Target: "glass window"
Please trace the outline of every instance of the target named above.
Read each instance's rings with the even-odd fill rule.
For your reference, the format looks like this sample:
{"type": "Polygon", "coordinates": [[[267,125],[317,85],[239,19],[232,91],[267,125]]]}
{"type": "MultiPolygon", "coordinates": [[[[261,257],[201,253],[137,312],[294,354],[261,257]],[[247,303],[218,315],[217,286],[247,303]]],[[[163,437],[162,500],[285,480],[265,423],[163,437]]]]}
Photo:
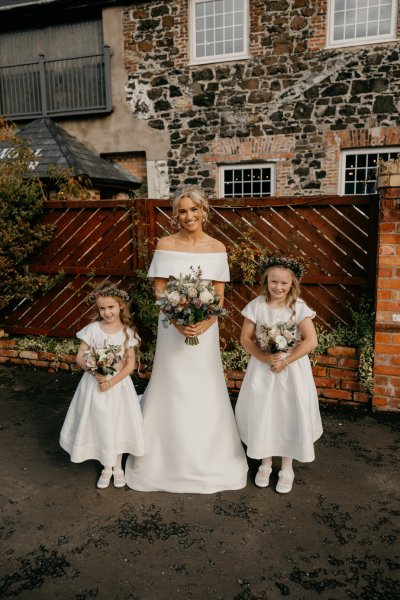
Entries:
{"type": "Polygon", "coordinates": [[[226,166],[220,166],[220,196],[224,198],[250,198],[270,196],[274,194],[275,188],[274,182],[275,174],[275,169],[273,164],[259,164],[252,163],[226,166]]]}
{"type": "Polygon", "coordinates": [[[248,0],[192,0],[191,36],[192,44],[192,63],[214,62],[236,58],[245,58],[248,54],[248,0]]]}
{"type": "Polygon", "coordinates": [[[379,160],[396,159],[400,151],[400,146],[395,148],[374,150],[348,151],[343,152],[341,164],[342,170],[342,178],[341,194],[347,195],[364,194],[372,194],[376,193],[376,186],[377,168],[379,160]]]}
{"type": "Polygon", "coordinates": [[[329,45],[334,46],[353,45],[362,44],[395,39],[396,31],[396,20],[397,6],[398,2],[395,0],[330,0],[329,26],[329,45]]]}

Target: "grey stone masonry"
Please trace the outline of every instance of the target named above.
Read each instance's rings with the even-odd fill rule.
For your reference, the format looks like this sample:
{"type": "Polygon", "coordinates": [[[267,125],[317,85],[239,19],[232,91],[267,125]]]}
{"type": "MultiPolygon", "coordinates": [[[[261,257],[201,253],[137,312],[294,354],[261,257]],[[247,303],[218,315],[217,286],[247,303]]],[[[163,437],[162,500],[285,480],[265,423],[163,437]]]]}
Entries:
{"type": "Polygon", "coordinates": [[[128,77],[127,99],[134,118],[145,119],[151,128],[170,133],[170,152],[167,158],[172,190],[182,183],[198,182],[210,196],[218,196],[218,165],[259,160],[277,162],[277,195],[337,193],[338,163],[341,148],[400,145],[400,46],[398,41],[334,49],[323,47],[311,50],[310,43],[316,37],[326,33],[326,3],[304,0],[250,1],[250,57],[242,60],[193,66],[190,62],[188,1],[152,1],[128,7],[124,10],[124,31],[128,77]]]}

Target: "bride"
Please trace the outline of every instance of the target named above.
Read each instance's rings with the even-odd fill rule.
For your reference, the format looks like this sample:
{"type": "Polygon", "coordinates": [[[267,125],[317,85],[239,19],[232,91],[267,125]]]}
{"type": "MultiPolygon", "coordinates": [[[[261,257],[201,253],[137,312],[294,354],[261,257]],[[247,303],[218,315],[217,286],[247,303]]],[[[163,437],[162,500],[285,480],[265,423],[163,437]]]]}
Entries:
{"type": "MultiPolygon", "coordinates": [[[[220,355],[217,317],[191,325],[173,324],[165,330],[160,315],[159,320],[156,350],[151,379],[143,396],[145,455],[140,457],[129,456],[126,465],[126,483],[130,488],[141,491],[163,491],[179,493],[213,493],[218,491],[240,489],[246,485],[247,463],[239,437],[227,390],[220,355]],[[190,346],[184,343],[185,337],[199,336],[199,345],[190,346]]],[[[159,240],[148,274],[154,281],[156,297],[165,288],[168,277],[190,274],[190,267],[201,268],[204,278],[213,283],[215,292],[223,298],[224,282],[230,280],[225,245],[203,232],[203,226],[208,220],[209,207],[202,190],[193,186],[185,186],[175,194],[172,204],[174,221],[179,228],[178,232],[159,240]]]]}

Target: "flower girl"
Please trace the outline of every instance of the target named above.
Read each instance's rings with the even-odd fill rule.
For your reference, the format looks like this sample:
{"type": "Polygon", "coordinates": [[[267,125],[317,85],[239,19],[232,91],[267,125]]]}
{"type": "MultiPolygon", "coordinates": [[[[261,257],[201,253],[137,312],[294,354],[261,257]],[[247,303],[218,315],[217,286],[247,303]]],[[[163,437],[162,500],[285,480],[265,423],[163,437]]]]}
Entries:
{"type": "Polygon", "coordinates": [[[88,299],[95,304],[96,319],[76,334],[81,341],[76,360],[77,364],[85,371],[69,407],[60,435],[60,446],[70,454],[72,462],[82,462],[89,459],[95,459],[101,462],[103,469],[97,484],[98,488],[103,489],[108,487],[112,478],[115,487],[125,487],[125,477],[121,462],[123,452],[138,456],[143,455],[144,449],[142,426],[142,415],[139,403],[130,375],[135,366],[134,348],[138,345],[139,339],[133,329],[129,311],[128,294],[114,285],[105,283],[91,293],[88,299]]]}
{"type": "Polygon", "coordinates": [[[305,264],[302,259],[280,256],[268,256],[262,264],[261,295],[250,302],[241,313],[245,317],[241,334],[241,344],[251,356],[236,406],[236,417],[241,438],[246,445],[249,458],[263,459],[255,478],[256,486],[267,487],[272,469],[272,456],[280,456],[282,460],[276,492],[287,493],[291,491],[294,479],[292,461],[311,462],[315,459],[313,443],[322,435],[322,425],[319,411],[318,398],[308,355],[317,345],[317,337],[312,320],[316,314],[299,298],[300,290],[299,282],[305,271],[305,264]]]}

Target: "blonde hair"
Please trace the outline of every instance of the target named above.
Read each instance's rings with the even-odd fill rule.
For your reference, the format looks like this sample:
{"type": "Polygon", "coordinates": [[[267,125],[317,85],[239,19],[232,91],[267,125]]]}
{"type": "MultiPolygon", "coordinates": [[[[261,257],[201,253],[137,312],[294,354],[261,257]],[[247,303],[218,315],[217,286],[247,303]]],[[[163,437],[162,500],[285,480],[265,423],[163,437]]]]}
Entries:
{"type": "Polygon", "coordinates": [[[286,301],[289,307],[292,311],[292,319],[294,319],[296,313],[295,310],[295,304],[300,295],[300,283],[298,278],[292,269],[284,266],[278,265],[274,265],[267,268],[262,275],[260,283],[261,293],[266,296],[268,303],[272,299],[268,289],[268,274],[272,268],[276,268],[283,269],[289,272],[291,276],[292,280],[292,284],[290,288],[286,297],[286,301]]]}
{"type": "Polygon", "coordinates": [[[100,321],[101,319],[100,312],[96,302],[97,297],[111,297],[117,302],[120,308],[120,319],[123,325],[123,331],[125,336],[124,351],[126,357],[128,354],[128,344],[129,340],[128,327],[132,330],[135,337],[139,343],[140,340],[133,322],[130,310],[130,303],[128,294],[116,286],[110,286],[110,282],[103,282],[88,296],[95,304],[95,313],[93,321],[100,321]]]}
{"type": "Polygon", "coordinates": [[[189,198],[201,209],[203,221],[203,225],[207,223],[209,219],[209,204],[204,192],[200,187],[193,185],[186,185],[178,187],[172,199],[172,214],[173,212],[172,221],[173,225],[176,226],[177,222],[178,209],[180,200],[184,198],[189,198]]]}

